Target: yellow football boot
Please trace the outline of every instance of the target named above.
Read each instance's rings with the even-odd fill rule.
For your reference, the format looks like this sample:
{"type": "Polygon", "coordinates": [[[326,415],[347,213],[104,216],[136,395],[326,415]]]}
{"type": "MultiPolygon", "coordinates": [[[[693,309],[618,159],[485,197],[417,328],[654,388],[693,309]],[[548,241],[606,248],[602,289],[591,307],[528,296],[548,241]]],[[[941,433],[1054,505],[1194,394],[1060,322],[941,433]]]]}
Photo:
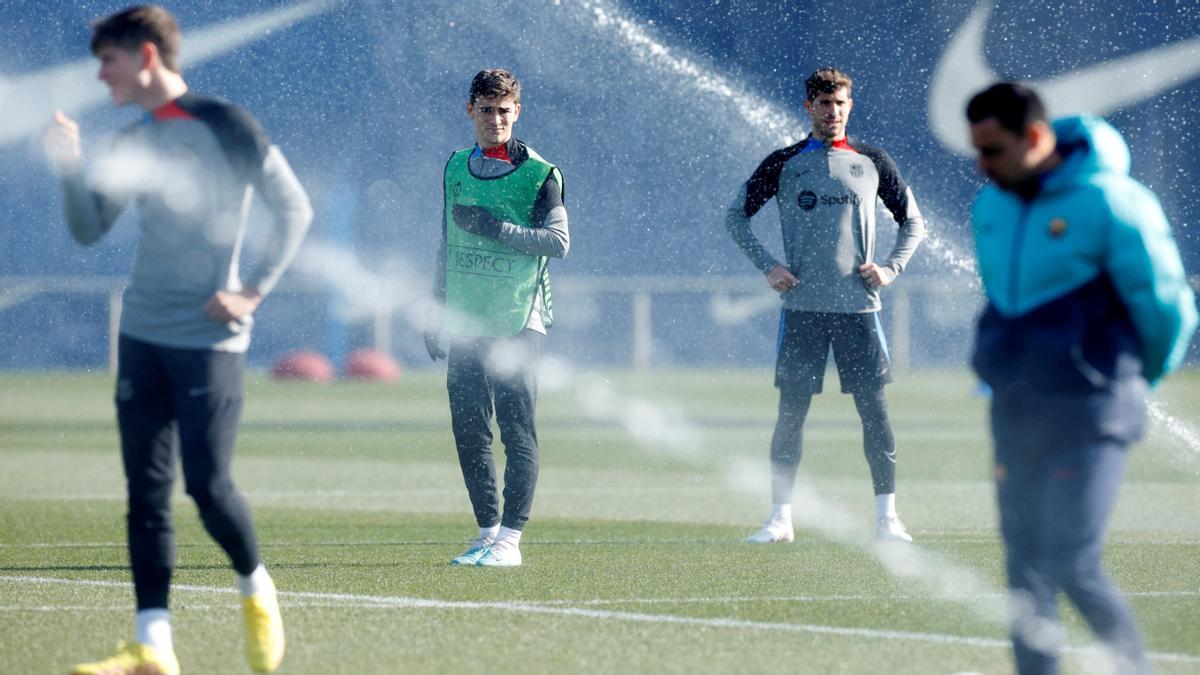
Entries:
{"type": "Polygon", "coordinates": [[[72,669],[72,675],[179,675],[180,669],[174,652],[160,653],[151,647],[137,643],[118,642],[116,655],[98,662],[79,664],[72,669]]]}
{"type": "Polygon", "coordinates": [[[283,658],[285,646],[284,630],[276,593],[273,584],[270,589],[242,599],[246,633],[246,658],[251,668],[258,672],[271,672],[277,669],[283,658]]]}

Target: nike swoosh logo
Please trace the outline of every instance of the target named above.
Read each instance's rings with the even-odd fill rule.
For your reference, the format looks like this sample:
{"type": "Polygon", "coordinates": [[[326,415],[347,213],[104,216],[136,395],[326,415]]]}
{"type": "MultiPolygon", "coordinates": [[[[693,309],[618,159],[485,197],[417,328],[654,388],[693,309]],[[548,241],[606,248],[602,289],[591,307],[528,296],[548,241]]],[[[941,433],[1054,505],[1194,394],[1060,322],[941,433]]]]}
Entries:
{"type": "Polygon", "coordinates": [[[753,295],[744,295],[735,299],[723,294],[715,294],[710,301],[709,313],[712,319],[719,324],[728,325],[740,323],[759,314],[771,311],[777,312],[780,307],[780,294],[773,292],[765,292],[753,295]]]}
{"type": "MultiPolygon", "coordinates": [[[[1104,115],[1158,95],[1200,75],[1200,36],[1125,56],[1042,80],[1029,82],[1042,96],[1055,117],[1086,113],[1104,115]]],[[[991,69],[984,53],[984,41],[987,24],[993,8],[991,0],[984,0],[977,5],[944,50],[935,70],[928,101],[929,126],[939,140],[949,149],[961,155],[974,156],[974,151],[969,140],[969,127],[964,114],[966,104],[976,92],[1003,78],[991,69]]]]}
{"type": "MultiPolygon", "coordinates": [[[[90,57],[78,61],[9,79],[0,76],[0,100],[4,101],[5,112],[0,121],[0,147],[16,142],[42,131],[49,122],[53,110],[60,109],[73,116],[110,100],[107,87],[97,79],[98,63],[90,57]]],[[[186,33],[181,58],[181,66],[185,67],[201,63],[271,34],[273,30],[289,26],[309,17],[325,12],[342,2],[335,0],[311,0],[274,10],[229,20],[186,33]]]]}

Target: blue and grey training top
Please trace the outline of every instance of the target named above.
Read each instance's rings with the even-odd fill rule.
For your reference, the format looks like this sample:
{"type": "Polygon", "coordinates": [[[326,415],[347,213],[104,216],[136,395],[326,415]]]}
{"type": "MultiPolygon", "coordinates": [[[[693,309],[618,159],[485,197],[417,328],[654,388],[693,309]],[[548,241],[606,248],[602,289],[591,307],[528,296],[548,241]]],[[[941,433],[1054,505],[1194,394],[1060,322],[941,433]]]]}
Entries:
{"type": "Polygon", "coordinates": [[[312,211],[306,194],[280,150],[270,143],[259,122],[249,113],[226,102],[188,93],[160,108],[118,134],[109,149],[84,172],[64,177],[65,215],[74,239],[88,246],[104,236],[127,205],[136,203],[140,233],[130,284],[125,290],[120,332],[138,340],[170,347],[245,352],[249,347],[252,317],[229,323],[212,322],[202,308],[217,291],[236,292],[247,286],[266,296],[276,284],[297,251],[311,221],[312,211]],[[238,266],[251,199],[256,190],[274,218],[271,236],[254,270],[243,280],[238,266]]]}
{"type": "Polygon", "coordinates": [[[902,272],[924,236],[924,222],[912,194],[889,155],[881,149],[850,140],[827,142],[811,137],[770,154],[757,168],[726,213],[726,226],[734,240],[764,275],[780,262],[764,248],[750,227],[750,219],[773,197],[779,208],[787,269],[799,280],[795,287],[781,296],[787,309],[824,312],[859,313],[880,311],[881,306],[878,289],[870,289],[859,276],[858,267],[869,261],[875,262],[877,197],[891,213],[899,228],[894,248],[880,265],[896,276],[902,272]]]}

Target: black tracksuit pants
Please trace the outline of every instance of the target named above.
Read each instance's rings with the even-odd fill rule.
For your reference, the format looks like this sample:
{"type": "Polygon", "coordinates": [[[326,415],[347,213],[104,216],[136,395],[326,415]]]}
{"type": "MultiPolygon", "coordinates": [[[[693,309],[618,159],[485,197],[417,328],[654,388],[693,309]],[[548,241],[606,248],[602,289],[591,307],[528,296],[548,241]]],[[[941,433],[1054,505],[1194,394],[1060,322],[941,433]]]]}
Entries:
{"type": "Polygon", "coordinates": [[[180,458],[187,492],[197,505],[204,527],[228,555],[236,572],[246,576],[260,564],[256,534],[246,502],[231,481],[230,468],[243,401],[244,354],[192,349],[179,349],[150,344],[122,335],[119,340],[116,403],[128,495],[128,543],[138,609],[167,608],[170,582],[176,560],[171,508],[171,496],[176,476],[176,455],[180,458]]]}

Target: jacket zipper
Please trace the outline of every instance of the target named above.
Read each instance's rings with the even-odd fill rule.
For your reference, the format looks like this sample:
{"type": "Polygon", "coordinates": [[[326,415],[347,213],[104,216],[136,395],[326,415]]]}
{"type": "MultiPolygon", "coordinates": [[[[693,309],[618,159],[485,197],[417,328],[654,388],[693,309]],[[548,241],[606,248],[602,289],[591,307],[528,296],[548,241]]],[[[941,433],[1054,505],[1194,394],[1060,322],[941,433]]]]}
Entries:
{"type": "Polygon", "coordinates": [[[1014,233],[1013,252],[1011,259],[1009,283],[1009,298],[1010,302],[1009,309],[1013,314],[1017,313],[1020,262],[1023,246],[1024,235],[1026,231],[1031,208],[1028,202],[1023,201],[1016,229],[1014,233]]]}

